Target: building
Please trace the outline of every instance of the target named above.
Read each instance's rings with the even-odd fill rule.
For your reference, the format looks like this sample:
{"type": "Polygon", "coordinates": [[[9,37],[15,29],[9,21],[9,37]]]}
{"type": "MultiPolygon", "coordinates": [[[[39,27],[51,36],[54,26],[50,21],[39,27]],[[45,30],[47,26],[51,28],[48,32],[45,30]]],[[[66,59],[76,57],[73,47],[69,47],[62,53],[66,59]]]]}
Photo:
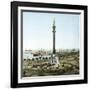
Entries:
{"type": "Polygon", "coordinates": [[[52,29],[53,35],[53,51],[51,55],[48,54],[44,51],[37,51],[35,52],[31,50],[25,50],[24,53],[24,60],[28,60],[27,59],[34,61],[39,60],[44,60],[42,61],[47,60],[48,63],[52,65],[58,66],[59,64],[59,60],[58,56],[56,56],[55,42],[55,35],[56,31],[55,28],[56,30],[55,22],[55,18],[53,21],[53,26],[52,27],[53,31],[52,29]]]}
{"type": "Polygon", "coordinates": [[[23,58],[25,59],[29,59],[33,58],[32,50],[25,50],[23,53],[23,58]]]}

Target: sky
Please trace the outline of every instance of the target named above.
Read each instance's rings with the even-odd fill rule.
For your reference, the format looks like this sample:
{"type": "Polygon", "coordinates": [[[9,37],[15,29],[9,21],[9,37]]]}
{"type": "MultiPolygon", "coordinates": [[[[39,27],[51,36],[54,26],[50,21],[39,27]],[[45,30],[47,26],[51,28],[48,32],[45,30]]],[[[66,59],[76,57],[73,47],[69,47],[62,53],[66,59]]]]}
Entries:
{"type": "Polygon", "coordinates": [[[23,48],[24,50],[29,49],[35,49],[33,50],[38,49],[47,49],[51,50],[53,46],[53,35],[52,31],[53,19],[55,18],[56,31],[55,35],[56,33],[56,49],[71,49],[75,48],[75,49],[79,48],[79,43],[80,35],[79,37],[80,27],[80,15],[78,14],[70,14],[54,13],[48,13],[32,12],[23,12],[23,48]]]}

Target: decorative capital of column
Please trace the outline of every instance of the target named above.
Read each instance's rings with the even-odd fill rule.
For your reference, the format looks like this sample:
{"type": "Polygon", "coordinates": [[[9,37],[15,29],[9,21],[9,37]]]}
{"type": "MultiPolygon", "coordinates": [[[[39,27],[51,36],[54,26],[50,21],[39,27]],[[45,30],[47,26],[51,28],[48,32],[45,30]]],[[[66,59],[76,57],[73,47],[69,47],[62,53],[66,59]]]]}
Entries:
{"type": "Polygon", "coordinates": [[[52,25],[53,31],[51,32],[56,32],[55,29],[56,28],[55,23],[55,17],[53,20],[53,27],[52,25]]]}
{"type": "Polygon", "coordinates": [[[55,33],[56,31],[55,30],[51,31],[55,33]]]}

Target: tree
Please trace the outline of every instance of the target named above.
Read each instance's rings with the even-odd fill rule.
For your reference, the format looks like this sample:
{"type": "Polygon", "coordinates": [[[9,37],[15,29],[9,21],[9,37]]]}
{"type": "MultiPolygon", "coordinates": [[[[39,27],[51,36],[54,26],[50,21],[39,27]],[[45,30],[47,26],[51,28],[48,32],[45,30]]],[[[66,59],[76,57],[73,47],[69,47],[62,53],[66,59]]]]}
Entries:
{"type": "Polygon", "coordinates": [[[34,61],[34,58],[31,59],[34,61]]]}
{"type": "Polygon", "coordinates": [[[41,57],[38,58],[41,60],[41,57]]]}

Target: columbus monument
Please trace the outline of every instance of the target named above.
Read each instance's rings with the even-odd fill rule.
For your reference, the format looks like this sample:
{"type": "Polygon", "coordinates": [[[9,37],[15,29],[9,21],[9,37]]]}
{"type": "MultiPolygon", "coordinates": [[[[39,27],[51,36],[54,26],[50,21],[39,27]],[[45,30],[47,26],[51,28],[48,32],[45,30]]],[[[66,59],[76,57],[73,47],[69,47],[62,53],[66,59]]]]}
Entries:
{"type": "Polygon", "coordinates": [[[56,29],[55,22],[55,18],[54,18],[52,27],[53,31],[52,29],[53,35],[53,49],[52,54],[51,58],[52,56],[51,63],[52,64],[53,64],[57,66],[59,65],[59,59],[57,55],[56,55],[55,42],[56,38],[55,37],[56,29]]]}
{"type": "Polygon", "coordinates": [[[55,23],[55,17],[53,21],[53,27],[52,25],[53,31],[52,30],[53,34],[53,54],[56,54],[55,45],[55,31],[56,33],[55,28],[56,28],[55,23]]]}

